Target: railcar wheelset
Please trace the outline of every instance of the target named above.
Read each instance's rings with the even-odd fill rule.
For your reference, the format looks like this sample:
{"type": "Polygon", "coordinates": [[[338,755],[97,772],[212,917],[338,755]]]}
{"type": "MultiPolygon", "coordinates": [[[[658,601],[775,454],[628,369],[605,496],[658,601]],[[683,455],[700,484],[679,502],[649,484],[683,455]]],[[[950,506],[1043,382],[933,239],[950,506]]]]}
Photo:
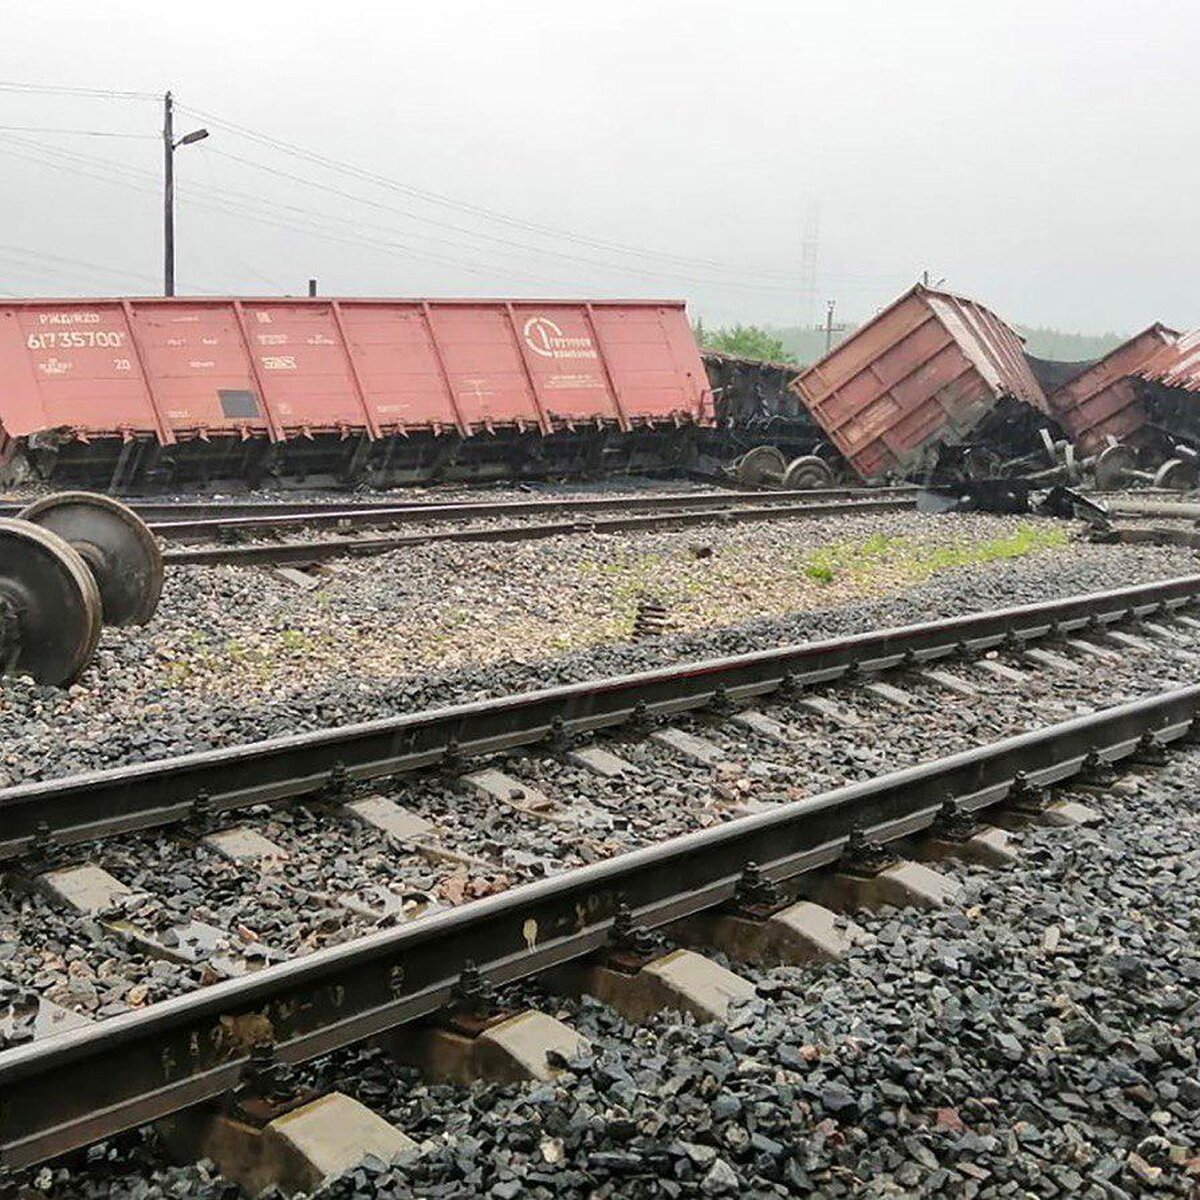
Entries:
{"type": "Polygon", "coordinates": [[[748,488],[782,487],[787,490],[816,490],[830,487],[834,482],[834,474],[829,464],[818,454],[802,455],[788,462],[777,446],[761,445],[748,451],[731,464],[731,471],[739,484],[748,488]]]}
{"type": "Polygon", "coordinates": [[[44,498],[26,507],[16,518],[0,519],[0,673],[28,675],[40,683],[59,686],[71,683],[92,659],[103,625],[121,626],[147,623],[156,611],[163,583],[163,557],[152,532],[134,512],[109,497],[82,492],[69,492],[44,498]]]}

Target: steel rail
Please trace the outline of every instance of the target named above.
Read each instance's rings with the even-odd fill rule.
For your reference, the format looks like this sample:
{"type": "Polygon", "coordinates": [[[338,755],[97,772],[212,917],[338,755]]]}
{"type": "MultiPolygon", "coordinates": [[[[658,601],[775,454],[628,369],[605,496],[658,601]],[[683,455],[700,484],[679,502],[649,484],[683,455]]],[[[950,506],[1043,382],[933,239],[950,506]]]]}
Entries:
{"type": "Polygon", "coordinates": [[[198,811],[215,811],[280,800],[418,768],[611,727],[643,717],[663,716],[702,707],[718,699],[738,700],[769,693],[787,682],[800,686],[836,680],[853,671],[876,672],[907,663],[927,663],[965,650],[982,651],[1015,639],[1019,641],[1184,607],[1200,598],[1200,574],[1165,581],[768,650],[562,686],[67,777],[27,783],[0,790],[0,860],[26,853],[46,836],[67,844],[185,820],[198,811]]]}
{"type": "MultiPolygon", "coordinates": [[[[438,521],[576,511],[639,511],[672,506],[682,508],[729,506],[777,501],[783,503],[914,496],[919,489],[914,485],[887,487],[855,487],[769,491],[726,490],[706,492],[659,493],[628,496],[549,497],[518,500],[467,499],[438,501],[398,500],[352,502],[333,500],[305,501],[128,501],[129,506],[164,536],[206,538],[226,530],[322,526],[371,528],[394,521],[438,521]]],[[[16,516],[27,502],[0,502],[0,516],[16,516]]]]}
{"type": "Polygon", "coordinates": [[[535,523],[434,531],[414,534],[396,534],[340,540],[282,542],[177,549],[164,551],[164,561],[167,566],[228,564],[245,565],[312,563],[334,558],[375,555],[410,547],[443,542],[482,543],[515,542],[592,533],[609,533],[668,528],[684,528],[702,524],[755,522],[807,517],[893,512],[912,508],[912,499],[875,499],[859,501],[726,508],[599,518],[587,517],[568,522],[535,523]]]}
{"type": "Polygon", "coordinates": [[[590,953],[603,944],[619,904],[627,904],[637,921],[651,928],[728,901],[747,862],[755,862],[775,881],[787,880],[835,861],[855,828],[882,842],[910,835],[928,826],[947,797],[971,812],[1005,800],[1018,778],[1042,786],[1070,778],[1093,750],[1110,762],[1123,758],[1147,732],[1167,743],[1197,728],[1200,687],[1193,686],[1145,698],[786,805],[542,880],[152,1006],[0,1053],[0,1151],[12,1167],[28,1165],[219,1096],[236,1084],[254,1042],[269,1038],[284,1061],[301,1062],[429,1015],[440,1009],[469,961],[495,982],[515,980],[590,953]]]}
{"type": "Polygon", "coordinates": [[[1152,526],[1130,527],[1116,526],[1103,531],[1102,535],[1096,536],[1093,540],[1102,543],[1137,544],[1157,546],[1181,546],[1194,549],[1200,549],[1200,529],[1184,526],[1152,526]]]}
{"type": "Polygon", "coordinates": [[[304,511],[269,513],[243,512],[232,518],[192,520],[178,514],[151,522],[157,533],[173,539],[202,540],[224,532],[244,533],[293,528],[376,528],[390,524],[509,517],[535,517],[551,513],[648,512],[665,509],[730,508],[746,505],[824,503],[836,500],[916,498],[916,487],[794,490],[774,492],[752,491],[707,492],[608,497],[604,496],[510,500],[466,500],[435,503],[413,502],[387,505],[306,507],[304,511]]]}

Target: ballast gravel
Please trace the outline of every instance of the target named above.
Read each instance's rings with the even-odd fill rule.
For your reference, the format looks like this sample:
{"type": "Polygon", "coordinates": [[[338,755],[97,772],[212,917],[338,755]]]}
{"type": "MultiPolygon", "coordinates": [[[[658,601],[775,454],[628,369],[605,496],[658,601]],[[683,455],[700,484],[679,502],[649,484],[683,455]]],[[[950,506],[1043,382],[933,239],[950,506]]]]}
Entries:
{"type": "Polygon", "coordinates": [[[160,611],[147,628],[105,630],[96,660],[69,692],[38,686],[23,678],[0,679],[0,787],[615,673],[1002,606],[1190,573],[1199,559],[1191,550],[1068,543],[1071,525],[1025,518],[899,514],[822,518],[630,535],[585,535],[532,543],[424,546],[376,558],[342,562],[312,590],[300,589],[262,568],[176,568],[169,572],[160,611]],[[634,613],[642,593],[664,600],[676,631],[651,641],[630,643],[634,613]]]}
{"type": "MultiPolygon", "coordinates": [[[[36,888],[0,906],[0,944],[9,943],[0,974],[15,989],[30,988],[84,1016],[102,1019],[216,982],[230,959],[252,967],[312,952],[391,925],[759,810],[1093,711],[1098,702],[1092,661],[1068,649],[1073,670],[1034,669],[1007,655],[1022,679],[974,704],[948,703],[945,690],[901,672],[888,673],[910,702],[899,709],[852,684],[821,691],[857,723],[842,728],[785,699],[762,704],[764,713],[791,731],[786,744],[751,734],[726,716],[683,713],[672,722],[725,755],[714,766],[690,762],[647,736],[623,729],[596,740],[632,765],[631,775],[606,780],[543,748],[511,752],[490,760],[518,789],[535,788],[550,806],[539,815],[478,795],[468,777],[429,770],[350,787],[343,800],[375,793],[428,823],[422,835],[433,853],[413,843],[391,840],[321,798],[277,807],[259,806],[212,821],[213,828],[243,826],[272,845],[269,858],[231,862],[204,841],[205,825],[194,822],[105,840],[90,847],[58,847],[29,874],[86,861],[105,870],[131,891],[113,915],[163,936],[195,919],[215,930],[213,947],[195,964],[177,964],[149,957],[95,919],[67,921],[36,888]],[[863,731],[887,729],[886,741],[866,738],[863,731]]],[[[1198,640],[1181,628],[1176,639],[1157,639],[1103,663],[1105,704],[1193,682],[1198,640]]],[[[989,678],[977,663],[955,664],[963,678],[987,690],[989,678]]]]}
{"type": "MultiPolygon", "coordinates": [[[[840,962],[820,967],[760,969],[734,964],[757,984],[757,995],[720,1027],[665,1012],[635,1028],[595,1001],[561,1001],[525,984],[513,993],[567,1020],[592,1040],[592,1048],[549,1084],[431,1086],[375,1051],[346,1051],[308,1069],[310,1080],[350,1092],[419,1141],[423,1155],[407,1166],[368,1160],[318,1193],[325,1200],[402,1200],[479,1197],[501,1199],[797,1196],[1076,1197],[1093,1200],[1196,1195],[1200,1182],[1200,953],[1196,937],[1200,924],[1200,751],[1190,750],[1146,776],[1130,776],[1103,795],[1085,797],[1104,818],[1095,829],[1026,829],[1017,865],[1003,870],[947,866],[965,887],[961,901],[940,912],[888,909],[856,916],[871,936],[840,962]]],[[[152,1134],[144,1132],[95,1147],[76,1165],[45,1168],[33,1178],[40,1195],[122,1200],[174,1197],[233,1200],[241,1194],[207,1164],[167,1168],[152,1134]]]]}

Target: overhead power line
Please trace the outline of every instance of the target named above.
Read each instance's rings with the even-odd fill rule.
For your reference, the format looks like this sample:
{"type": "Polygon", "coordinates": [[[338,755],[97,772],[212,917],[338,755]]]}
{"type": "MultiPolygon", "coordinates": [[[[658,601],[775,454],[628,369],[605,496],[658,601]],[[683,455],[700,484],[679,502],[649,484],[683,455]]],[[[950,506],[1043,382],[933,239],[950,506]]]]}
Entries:
{"type": "MultiPolygon", "coordinates": [[[[455,210],[487,223],[538,235],[535,242],[433,216],[414,207],[375,198],[222,149],[202,145],[200,154],[211,154],[300,186],[307,187],[415,224],[451,233],[459,240],[314,209],[214,184],[188,184],[187,205],[343,245],[386,251],[492,277],[522,279],[539,285],[562,277],[562,268],[579,266],[649,282],[657,279],[690,287],[794,295],[798,284],[793,271],[748,266],[663,252],[593,237],[531,221],[412,185],[227,120],[206,111],[178,103],[177,108],[239,138],[328,171],[427,204],[455,210]],[[539,271],[536,259],[560,267],[560,274],[535,274],[481,258],[481,251],[504,257],[517,257],[522,265],[539,271]],[[610,261],[567,249],[562,243],[586,247],[617,258],[635,256],[636,262],[610,261]],[[443,246],[462,257],[430,251],[430,244],[443,246]]],[[[13,134],[90,136],[157,140],[157,135],[92,129],[10,125],[0,127],[6,146],[2,153],[152,195],[161,186],[157,174],[103,158],[85,155],[13,134]]],[[[110,98],[160,100],[155,93],[29,84],[0,80],[0,90],[110,98]]],[[[860,285],[839,283],[839,290],[853,290],[860,285]]],[[[578,284],[573,274],[568,286],[578,284]]]]}
{"type": "MultiPolygon", "coordinates": [[[[180,199],[189,207],[356,249],[378,251],[452,267],[489,278],[521,281],[539,286],[575,286],[577,279],[547,274],[533,274],[505,263],[487,262],[475,257],[468,260],[450,255],[434,253],[425,248],[431,240],[457,250],[472,249],[445,239],[422,237],[419,245],[395,240],[397,231],[391,227],[302,208],[285,202],[265,201],[259,195],[193,183],[180,199]],[[375,232],[363,234],[355,226],[375,232]]],[[[158,177],[148,171],[77,152],[41,146],[32,140],[10,137],[0,139],[0,153],[156,198],[158,177]],[[19,143],[20,150],[2,143],[19,143]]],[[[628,275],[629,269],[614,263],[606,269],[628,275]]]]}
{"type": "MultiPolygon", "coordinates": [[[[469,260],[433,253],[414,244],[358,234],[347,237],[346,226],[354,225],[395,238],[400,231],[356,218],[349,220],[338,214],[307,209],[284,202],[267,201],[256,194],[192,184],[197,195],[183,197],[190,204],[213,208],[217,211],[344,244],[387,249],[483,275],[519,278],[532,283],[559,282],[565,277],[531,274],[501,263],[481,263],[477,257],[469,260]],[[279,218],[275,209],[293,214],[306,224],[301,225],[279,218]],[[325,221],[336,228],[332,230],[322,227],[325,221]]],[[[150,193],[158,180],[153,173],[78,152],[43,146],[28,138],[8,137],[3,139],[37,155],[33,158],[5,148],[3,152],[65,170],[75,169],[88,176],[150,193]]],[[[664,278],[699,286],[723,286],[742,290],[788,293],[792,290],[778,285],[706,280],[682,277],[666,270],[649,271],[621,264],[583,260],[593,267],[627,276],[664,278]]],[[[476,248],[446,239],[431,239],[422,234],[422,244],[436,240],[454,250],[476,253],[476,248]]],[[[537,252],[519,244],[511,244],[524,257],[537,252]]],[[[567,255],[568,261],[579,261],[567,255]]]]}
{"type": "Polygon", "coordinates": [[[63,128],[56,127],[0,125],[0,131],[48,134],[58,134],[97,137],[142,139],[159,140],[159,135],[144,133],[63,128]]]}
{"type": "Polygon", "coordinates": [[[0,251],[6,255],[31,260],[41,265],[47,262],[61,264],[90,272],[117,276],[144,281],[157,282],[156,278],[145,273],[107,265],[99,264],[55,254],[51,254],[20,246],[16,246],[0,243],[0,251]]]}
{"type": "MultiPolygon", "coordinates": [[[[321,153],[268,135],[191,106],[177,104],[178,110],[188,112],[223,129],[281,152],[376,185],[397,191],[428,203],[451,208],[487,220],[534,233],[611,252],[688,267],[790,281],[789,272],[670,253],[592,237],[517,217],[396,180],[350,163],[341,162],[321,153]]],[[[0,81],[1,91],[114,99],[158,101],[162,98],[153,92],[40,84],[17,81],[0,81]]],[[[68,131],[28,127],[24,130],[10,126],[14,131],[56,133],[68,131]]],[[[123,136],[99,131],[73,131],[88,136],[123,136]]]]}
{"type": "MultiPolygon", "coordinates": [[[[648,273],[643,267],[629,266],[556,250],[482,232],[359,196],[341,189],[307,179],[265,164],[206,145],[201,151],[204,155],[214,155],[332,195],[413,221],[505,247],[527,256],[544,257],[621,273],[642,275],[651,274],[656,277],[686,284],[704,286],[723,285],[792,293],[794,287],[780,283],[745,282],[699,278],[683,275],[673,268],[655,268],[648,273]]],[[[333,214],[322,214],[333,220],[340,219],[333,214]]],[[[356,223],[366,224],[356,219],[356,223]]]]}
{"type": "Polygon", "coordinates": [[[593,237],[531,221],[460,200],[387,177],[367,169],[333,159],[321,153],[270,136],[230,121],[204,110],[180,103],[177,108],[213,125],[271,148],[315,164],[436,205],[452,208],[488,220],[542,235],[613,252],[682,265],[744,274],[758,274],[790,279],[794,276],[789,272],[674,254],[593,237]]]}
{"type": "MultiPolygon", "coordinates": [[[[491,277],[504,276],[538,284],[545,283],[544,278],[513,270],[504,265],[482,265],[477,261],[469,261],[431,253],[409,244],[359,236],[348,237],[316,226],[297,225],[216,195],[185,198],[187,204],[226,215],[250,220],[276,228],[356,248],[379,249],[397,251],[410,258],[420,259],[491,277]]],[[[96,172],[69,160],[87,157],[35,146],[35,154],[0,146],[2,153],[152,196],[157,194],[154,188],[141,182],[138,176],[154,177],[130,168],[96,159],[105,170],[96,172]],[[65,157],[66,162],[54,160],[65,157]]]]}
{"type": "Polygon", "coordinates": [[[94,88],[37,84],[12,81],[0,81],[0,90],[4,91],[81,96],[95,98],[151,100],[158,100],[162,98],[155,93],[139,91],[128,91],[94,88]]]}

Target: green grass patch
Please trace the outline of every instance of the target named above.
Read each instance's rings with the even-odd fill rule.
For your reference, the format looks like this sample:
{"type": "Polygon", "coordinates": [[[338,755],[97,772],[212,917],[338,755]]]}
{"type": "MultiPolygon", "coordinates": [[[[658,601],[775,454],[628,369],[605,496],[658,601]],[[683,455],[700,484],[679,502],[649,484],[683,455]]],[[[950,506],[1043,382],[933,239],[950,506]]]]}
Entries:
{"type": "Polygon", "coordinates": [[[922,579],[942,570],[1014,558],[1045,550],[1060,548],[1068,543],[1067,531],[1061,528],[1022,524],[1011,535],[979,541],[958,541],[941,545],[932,545],[907,537],[874,536],[861,542],[839,542],[808,552],[801,561],[801,571],[808,578],[820,584],[829,584],[840,578],[862,578],[881,568],[898,572],[905,579],[922,579]]]}

